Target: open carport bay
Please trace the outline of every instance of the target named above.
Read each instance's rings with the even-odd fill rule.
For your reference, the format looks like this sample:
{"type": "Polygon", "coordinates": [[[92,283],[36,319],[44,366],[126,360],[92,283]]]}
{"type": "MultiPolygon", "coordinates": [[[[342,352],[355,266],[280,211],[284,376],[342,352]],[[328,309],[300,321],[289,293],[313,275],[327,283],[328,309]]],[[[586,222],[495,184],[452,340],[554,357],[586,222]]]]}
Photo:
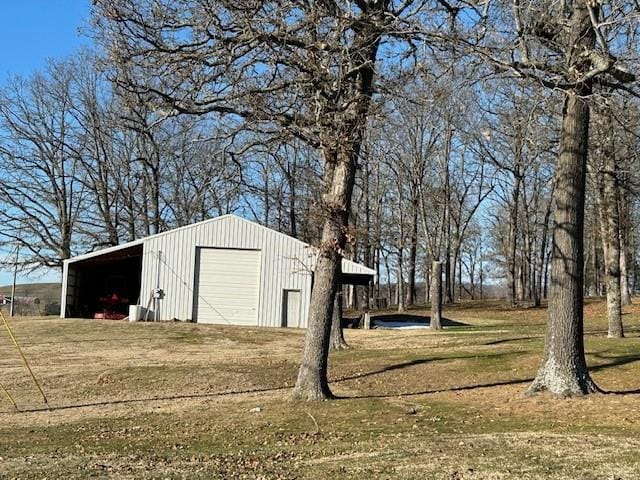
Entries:
{"type": "Polygon", "coordinates": [[[99,256],[92,257],[72,263],[68,268],[68,279],[66,295],[66,315],[72,317],[93,318],[96,313],[111,313],[119,315],[128,315],[129,304],[135,304],[139,302],[143,246],[140,244],[99,256]]]}

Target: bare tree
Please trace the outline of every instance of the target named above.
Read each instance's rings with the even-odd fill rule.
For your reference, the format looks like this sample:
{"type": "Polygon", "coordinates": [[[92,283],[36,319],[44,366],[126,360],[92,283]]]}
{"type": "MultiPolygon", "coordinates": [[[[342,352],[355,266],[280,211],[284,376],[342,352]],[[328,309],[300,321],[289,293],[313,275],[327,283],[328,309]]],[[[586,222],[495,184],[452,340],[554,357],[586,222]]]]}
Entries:
{"type": "Polygon", "coordinates": [[[237,2],[207,2],[195,0],[178,4],[164,0],[153,1],[95,1],[95,22],[111,57],[119,67],[116,81],[130,91],[153,96],[155,102],[169,114],[186,113],[212,113],[229,114],[262,124],[276,133],[283,128],[317,148],[322,153],[324,188],[322,214],[323,230],[317,262],[305,346],[294,397],[304,399],[323,399],[331,396],[326,377],[328,344],[334,299],[339,279],[340,261],[345,245],[356,167],[373,94],[378,50],[383,36],[398,29],[400,17],[416,13],[410,2],[394,2],[387,0],[300,3],[283,0],[269,7],[261,1],[237,2]]]}
{"type": "Polygon", "coordinates": [[[505,272],[508,305],[514,307],[519,300],[531,300],[536,306],[540,305],[542,279],[548,243],[547,238],[549,220],[551,181],[557,136],[551,131],[556,128],[555,114],[548,95],[542,95],[534,89],[498,82],[496,91],[484,101],[481,107],[485,114],[481,130],[476,136],[477,149],[489,160],[495,170],[495,183],[496,189],[491,198],[506,214],[498,219],[499,224],[493,231],[500,245],[498,254],[502,258],[505,272]]]}
{"type": "Polygon", "coordinates": [[[591,157],[591,175],[597,190],[596,200],[598,205],[606,285],[608,324],[608,338],[620,338],[624,337],[622,317],[621,280],[621,243],[619,170],[617,165],[614,140],[615,132],[612,128],[611,117],[606,112],[599,115],[594,115],[594,146],[591,157]]]}
{"type": "Polygon", "coordinates": [[[432,267],[433,283],[433,287],[431,290],[431,310],[430,327],[434,330],[441,330],[442,328],[441,316],[442,306],[442,267],[441,262],[434,261],[432,267]]]}
{"type": "Polygon", "coordinates": [[[239,207],[242,185],[243,169],[233,155],[233,134],[228,132],[216,123],[207,122],[201,117],[183,117],[173,118],[163,126],[161,161],[165,164],[162,179],[161,200],[165,206],[166,221],[178,227],[233,212],[239,207]]]}
{"type": "Polygon", "coordinates": [[[593,4],[580,0],[565,2],[531,2],[499,3],[476,14],[480,27],[475,38],[464,45],[493,67],[526,79],[532,79],[540,85],[562,91],[564,95],[563,119],[560,138],[561,143],[556,170],[553,248],[551,263],[551,292],[549,322],[543,363],[529,391],[547,390],[559,395],[575,395],[588,393],[598,390],[588,373],[584,356],[583,333],[583,239],[586,164],[588,147],[590,102],[595,84],[623,89],[636,78],[618,61],[621,55],[628,59],[637,52],[628,40],[637,38],[638,23],[632,20],[635,5],[624,2],[615,2],[609,5],[593,4]]]}
{"type": "Polygon", "coordinates": [[[109,85],[105,76],[98,67],[96,57],[90,52],[85,50],[65,61],[72,77],[70,85],[71,111],[74,121],[75,153],[81,165],[76,180],[82,184],[87,193],[87,204],[79,223],[84,238],[90,239],[90,247],[110,246],[119,244],[121,232],[119,205],[120,195],[120,186],[118,171],[121,166],[121,159],[116,140],[119,132],[113,99],[109,85]]]}
{"type": "Polygon", "coordinates": [[[74,142],[79,139],[75,134],[76,124],[74,119],[71,92],[73,73],[65,63],[50,63],[44,73],[36,73],[31,78],[16,77],[0,93],[0,168],[4,178],[0,185],[0,218],[3,224],[2,235],[12,244],[20,242],[25,266],[61,268],[63,260],[71,257],[76,226],[83,208],[86,191],[82,183],[77,180],[80,167],[79,151],[84,147],[74,142]]]}

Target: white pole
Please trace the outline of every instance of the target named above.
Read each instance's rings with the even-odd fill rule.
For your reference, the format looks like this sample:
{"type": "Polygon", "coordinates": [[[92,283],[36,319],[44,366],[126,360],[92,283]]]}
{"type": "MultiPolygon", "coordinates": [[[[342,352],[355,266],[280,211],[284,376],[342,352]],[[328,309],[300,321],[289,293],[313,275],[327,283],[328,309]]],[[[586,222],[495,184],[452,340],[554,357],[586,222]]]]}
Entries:
{"type": "Polygon", "coordinates": [[[159,313],[158,311],[160,307],[159,288],[160,290],[160,277],[161,259],[162,251],[158,250],[157,254],[157,258],[156,287],[154,293],[154,321],[157,322],[159,321],[159,313]]]}
{"type": "Polygon", "coordinates": [[[20,245],[18,241],[16,248],[16,254],[14,263],[13,282],[12,281],[11,298],[9,317],[14,317],[15,292],[16,286],[17,272],[18,268],[19,248],[20,245]]]}

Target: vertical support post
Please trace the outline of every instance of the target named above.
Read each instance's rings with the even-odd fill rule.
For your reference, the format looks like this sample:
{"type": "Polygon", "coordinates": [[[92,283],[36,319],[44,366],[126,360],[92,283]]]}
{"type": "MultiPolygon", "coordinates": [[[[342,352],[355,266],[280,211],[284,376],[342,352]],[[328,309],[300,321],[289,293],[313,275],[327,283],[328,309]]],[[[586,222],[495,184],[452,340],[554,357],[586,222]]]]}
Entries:
{"type": "Polygon", "coordinates": [[[371,319],[370,314],[368,310],[367,309],[364,313],[364,322],[363,320],[364,326],[363,324],[364,329],[368,330],[371,329],[371,319]]]}
{"type": "Polygon", "coordinates": [[[372,287],[372,280],[367,282],[366,293],[366,301],[364,305],[363,318],[363,329],[370,329],[371,325],[370,318],[370,311],[372,303],[371,293],[375,291],[372,287]]]}
{"type": "Polygon", "coordinates": [[[16,246],[16,254],[14,264],[14,268],[11,295],[10,309],[9,316],[12,318],[15,312],[14,306],[15,302],[15,295],[17,275],[20,244],[19,245],[19,241],[16,246]]]}
{"type": "Polygon", "coordinates": [[[442,263],[439,261],[433,261],[432,266],[431,298],[431,312],[430,327],[434,330],[442,330],[442,325],[441,317],[442,311],[442,263]]]}
{"type": "Polygon", "coordinates": [[[158,322],[160,318],[159,316],[160,300],[160,272],[162,256],[162,251],[158,249],[157,256],[156,283],[155,289],[153,294],[154,302],[154,321],[158,322]]]}

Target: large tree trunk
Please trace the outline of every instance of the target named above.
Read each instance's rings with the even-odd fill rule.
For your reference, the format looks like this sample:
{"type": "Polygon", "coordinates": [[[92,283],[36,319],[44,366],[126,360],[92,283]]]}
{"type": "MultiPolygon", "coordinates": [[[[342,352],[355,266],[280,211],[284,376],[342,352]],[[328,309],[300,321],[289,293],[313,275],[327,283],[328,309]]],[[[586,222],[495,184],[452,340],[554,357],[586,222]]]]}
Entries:
{"type": "Polygon", "coordinates": [[[349,348],[344,336],[342,324],[343,305],[342,290],[339,286],[336,293],[334,302],[332,324],[330,338],[330,350],[339,350],[349,348]]]}
{"type": "Polygon", "coordinates": [[[321,243],[315,269],[314,284],[311,297],[308,325],[302,358],[295,387],[292,394],[292,399],[307,400],[318,400],[329,399],[333,397],[328,385],[327,372],[329,344],[335,297],[339,283],[341,268],[342,252],[346,243],[346,231],[355,177],[356,155],[344,151],[335,158],[330,152],[325,161],[325,177],[328,187],[328,191],[324,198],[324,211],[325,219],[321,243]]]}
{"type": "Polygon", "coordinates": [[[404,280],[403,277],[403,252],[400,247],[398,251],[397,276],[396,292],[397,312],[404,312],[405,310],[404,280]]]}
{"type": "Polygon", "coordinates": [[[517,288],[516,265],[518,216],[518,206],[520,195],[520,187],[521,177],[518,170],[514,174],[514,184],[512,192],[512,204],[510,209],[508,241],[507,252],[507,303],[512,308],[516,307],[517,295],[517,288]]]}
{"type": "MultiPolygon", "coordinates": [[[[444,202],[442,230],[442,234],[444,238],[444,273],[445,277],[444,292],[446,296],[446,303],[450,304],[454,303],[453,283],[455,283],[454,273],[452,272],[451,255],[451,229],[451,207],[452,201],[450,171],[449,164],[451,155],[452,143],[454,129],[451,124],[447,124],[444,145],[444,202]]],[[[440,257],[440,249],[434,254],[440,257]]]]}
{"type": "MultiPolygon", "coordinates": [[[[588,296],[593,297],[598,296],[598,267],[597,242],[597,233],[595,227],[591,229],[590,243],[591,251],[590,255],[591,267],[591,276],[590,283],[588,289],[588,296]]],[[[595,213],[594,216],[595,219],[595,213]]]]}
{"type": "MultiPolygon", "coordinates": [[[[632,304],[629,283],[629,276],[627,259],[628,252],[627,227],[626,223],[627,219],[625,214],[624,218],[621,215],[621,220],[624,219],[625,223],[620,223],[620,276],[621,298],[621,304],[624,306],[632,304]]],[[[620,200],[620,191],[618,188],[618,197],[620,200]]]]}
{"type": "Polygon", "coordinates": [[[599,174],[599,200],[602,243],[604,255],[605,275],[607,290],[608,338],[623,338],[623,327],[621,313],[621,303],[620,260],[621,255],[620,248],[620,219],[618,206],[616,172],[615,162],[612,157],[613,152],[609,151],[604,154],[604,169],[599,174]]]}
{"type": "Polygon", "coordinates": [[[543,289],[543,285],[545,282],[546,273],[545,260],[547,256],[548,234],[548,227],[552,209],[552,202],[549,201],[545,214],[541,237],[539,256],[538,276],[537,295],[537,302],[534,303],[536,307],[540,306],[541,299],[546,297],[545,293],[543,289]]]}
{"type": "MultiPolygon", "coordinates": [[[[365,213],[364,226],[365,234],[363,240],[365,265],[370,268],[374,268],[371,241],[371,213],[370,208],[369,181],[369,167],[367,163],[362,166],[363,176],[363,184],[364,208],[365,213]]],[[[363,306],[366,313],[371,309],[371,299],[373,296],[372,282],[368,282],[364,290],[363,306]]],[[[366,151],[364,155],[368,155],[366,151]]]]}
{"type": "MultiPolygon", "coordinates": [[[[325,192],[322,199],[324,222],[322,237],[316,264],[314,287],[312,291],[307,332],[297,379],[292,395],[292,399],[319,400],[333,398],[328,385],[327,371],[329,344],[335,296],[340,278],[342,256],[345,246],[356,170],[373,91],[373,77],[380,37],[380,31],[374,23],[364,22],[355,29],[356,38],[349,54],[357,66],[357,78],[353,86],[355,101],[339,117],[334,129],[327,130],[326,142],[334,148],[325,147],[325,170],[324,174],[325,192]]],[[[381,13],[386,4],[382,3],[374,7],[381,13]]]]}
{"type": "MultiPolygon", "coordinates": [[[[551,268],[551,291],[548,322],[543,362],[529,390],[530,394],[544,389],[561,396],[583,395],[599,390],[589,375],[584,352],[583,315],[583,262],[584,258],[583,245],[586,171],[589,134],[589,103],[592,92],[591,80],[587,80],[565,94],[561,134],[561,146],[557,164],[554,198],[554,217],[551,268]]],[[[591,51],[595,46],[595,33],[590,16],[590,8],[587,3],[575,2],[570,22],[569,55],[571,66],[577,73],[588,68],[581,56],[583,51],[591,51]]]]}
{"type": "Polygon", "coordinates": [[[416,199],[412,203],[413,210],[412,215],[411,233],[408,263],[408,280],[406,296],[406,306],[410,306],[414,305],[416,298],[416,268],[417,252],[418,230],[418,203],[416,199]]]}
{"type": "Polygon", "coordinates": [[[442,319],[441,315],[442,307],[442,263],[438,261],[433,261],[431,272],[432,277],[431,286],[431,310],[430,327],[434,330],[442,330],[442,319]]]}
{"type": "MultiPolygon", "coordinates": [[[[589,118],[589,96],[592,90],[588,84],[566,94],[561,134],[561,149],[558,161],[556,176],[557,181],[554,196],[553,251],[551,261],[551,295],[549,307],[549,316],[543,361],[535,379],[529,389],[530,393],[548,389],[553,394],[564,396],[579,395],[597,391],[597,387],[590,377],[585,360],[583,332],[583,237],[586,170],[589,118]]],[[[572,34],[576,45],[583,45],[586,39],[593,47],[594,35],[585,3],[575,7],[572,23],[572,34]]]]}

